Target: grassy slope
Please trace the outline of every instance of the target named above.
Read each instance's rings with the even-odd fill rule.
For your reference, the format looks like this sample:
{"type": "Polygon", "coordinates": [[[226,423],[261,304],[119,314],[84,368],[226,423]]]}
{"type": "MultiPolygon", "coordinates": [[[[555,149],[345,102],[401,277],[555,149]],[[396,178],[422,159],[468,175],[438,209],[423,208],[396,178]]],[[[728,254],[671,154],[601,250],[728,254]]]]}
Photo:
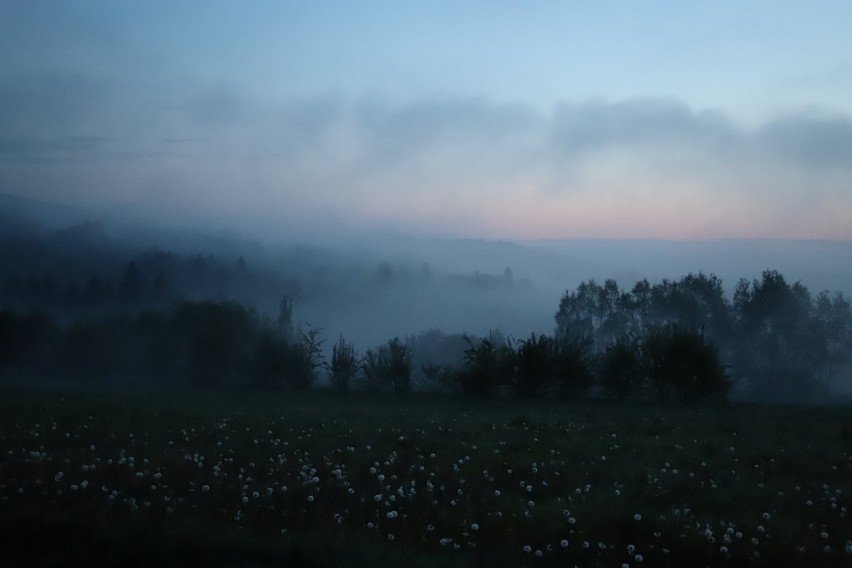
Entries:
{"type": "Polygon", "coordinates": [[[177,394],[86,394],[7,391],[0,400],[0,534],[13,535],[1,553],[10,565],[109,565],[119,559],[128,565],[366,565],[380,562],[410,565],[603,565],[640,564],[658,566],[753,564],[835,565],[852,562],[852,530],[847,511],[852,483],[852,409],[819,407],[621,405],[354,395],[347,397],[318,392],[264,396],[227,393],[177,394]]]}

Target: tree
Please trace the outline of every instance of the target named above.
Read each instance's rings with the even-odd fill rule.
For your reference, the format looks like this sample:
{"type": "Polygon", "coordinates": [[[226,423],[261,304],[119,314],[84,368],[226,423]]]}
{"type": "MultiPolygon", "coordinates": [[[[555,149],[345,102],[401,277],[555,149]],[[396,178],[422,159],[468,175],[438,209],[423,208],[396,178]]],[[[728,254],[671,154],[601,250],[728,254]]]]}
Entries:
{"type": "Polygon", "coordinates": [[[822,355],[821,373],[825,383],[830,384],[837,370],[848,364],[852,350],[852,307],[849,301],[839,292],[832,296],[827,291],[823,291],[817,296],[814,317],[814,330],[818,343],[817,347],[822,355]]]}
{"type": "Polygon", "coordinates": [[[764,397],[794,399],[812,395],[824,386],[818,380],[814,372],[821,366],[821,358],[811,322],[812,300],[807,288],[800,283],[789,285],[780,273],[770,270],[763,272],[761,279],[750,282],[741,279],[736,288],[733,301],[735,316],[736,339],[733,350],[734,367],[738,375],[744,378],[751,394],[764,397]]]}
{"type": "Polygon", "coordinates": [[[298,343],[287,342],[276,330],[267,329],[260,336],[255,346],[252,370],[254,386],[266,389],[276,389],[285,385],[298,390],[307,389],[312,385],[316,377],[316,369],[321,364],[319,347],[322,342],[318,339],[319,330],[311,328],[298,343]]]}
{"type": "Polygon", "coordinates": [[[387,382],[386,373],[386,369],[383,361],[381,348],[368,348],[361,361],[361,369],[363,373],[363,378],[361,385],[363,389],[371,392],[383,390],[387,382]]]}
{"type": "Polygon", "coordinates": [[[281,298],[279,305],[279,313],[277,319],[278,330],[286,341],[292,338],[293,334],[292,314],[293,310],[292,299],[287,296],[281,298]]]}
{"type": "Polygon", "coordinates": [[[300,333],[300,339],[298,343],[287,342],[289,357],[289,382],[295,389],[306,389],[314,383],[317,369],[323,364],[321,347],[324,341],[320,339],[321,330],[306,324],[304,328],[300,333]]]}
{"type": "Polygon", "coordinates": [[[353,345],[345,341],[342,335],[341,335],[337,344],[333,346],[331,360],[327,367],[330,374],[332,383],[340,392],[347,392],[353,379],[356,375],[358,370],[358,357],[353,345]]]}
{"type": "Polygon", "coordinates": [[[645,325],[657,325],[676,324],[682,327],[703,332],[707,337],[720,344],[728,340],[731,332],[730,307],[725,297],[722,282],[718,277],[700,272],[696,275],[691,273],[676,281],[664,280],[650,289],[650,304],[647,311],[645,325]]]}
{"type": "Polygon", "coordinates": [[[631,296],[621,291],[616,281],[608,278],[602,286],[591,280],[580,284],[575,292],[566,292],[561,299],[559,309],[555,317],[557,325],[556,335],[560,337],[589,338],[593,339],[593,348],[600,353],[620,338],[630,335],[634,330],[631,320],[631,296]]]}
{"type": "Polygon", "coordinates": [[[412,358],[412,354],[408,347],[401,343],[397,337],[388,342],[387,346],[388,366],[389,374],[395,393],[405,393],[411,391],[412,358]]]}

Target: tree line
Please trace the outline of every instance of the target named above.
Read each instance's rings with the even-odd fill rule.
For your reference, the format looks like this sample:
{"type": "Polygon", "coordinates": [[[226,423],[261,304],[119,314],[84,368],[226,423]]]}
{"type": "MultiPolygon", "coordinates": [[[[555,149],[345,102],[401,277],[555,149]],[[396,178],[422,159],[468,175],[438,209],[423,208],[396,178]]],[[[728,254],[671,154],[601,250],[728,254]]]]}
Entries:
{"type": "Polygon", "coordinates": [[[590,280],[562,297],[556,317],[557,333],[590,338],[594,352],[602,358],[602,385],[626,395],[647,387],[648,371],[636,368],[655,352],[666,338],[684,342],[677,352],[683,354],[693,349],[698,357],[698,337],[717,350],[727,375],[734,380],[739,391],[750,398],[774,398],[790,400],[825,392],[848,365],[852,351],[852,312],[849,301],[840,293],[821,292],[814,297],[801,282],[789,283],[778,271],[766,270],[759,279],[742,279],[737,283],[731,300],[726,299],[720,279],[712,275],[690,274],[676,281],[664,280],[655,286],[642,279],[630,291],[622,290],[614,280],[606,280],[602,285],[590,280]],[[689,347],[686,343],[688,336],[695,345],[689,347]]]}
{"type": "MultiPolygon", "coordinates": [[[[68,323],[40,311],[0,310],[0,377],[37,378],[95,383],[144,384],[209,388],[306,389],[323,382],[340,391],[363,390],[405,393],[415,390],[449,391],[472,396],[562,397],[606,396],[619,399],[724,400],[734,387],[741,396],[794,400],[825,390],[848,365],[852,348],[852,309],[842,294],[820,293],[814,298],[801,283],[788,284],[780,273],[769,270],[753,281],[741,280],[729,301],[718,278],[700,273],[653,285],[643,279],[626,292],[613,280],[584,282],[574,291],[566,291],[559,304],[554,334],[533,334],[523,339],[512,339],[495,332],[484,338],[433,331],[403,339],[395,338],[361,353],[342,336],[327,349],[320,329],[293,325],[293,301],[283,298],[276,317],[265,316],[235,301],[178,301],[165,306],[147,306],[136,310],[118,309],[68,323]]],[[[125,282],[135,281],[131,265],[125,282]]]]}

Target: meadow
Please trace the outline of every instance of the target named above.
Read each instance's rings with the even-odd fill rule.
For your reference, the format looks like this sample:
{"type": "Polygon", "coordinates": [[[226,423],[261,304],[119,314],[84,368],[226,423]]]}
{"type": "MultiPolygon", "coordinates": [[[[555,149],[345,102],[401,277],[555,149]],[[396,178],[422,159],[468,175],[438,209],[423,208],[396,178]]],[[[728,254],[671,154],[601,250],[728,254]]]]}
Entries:
{"type": "Polygon", "coordinates": [[[268,394],[236,392],[92,393],[4,388],[0,398],[0,560],[6,566],[178,566],[217,565],[240,566],[547,566],[852,565],[852,527],[848,515],[852,485],[852,408],[839,406],[679,405],[503,399],[477,400],[433,395],[343,394],[313,391],[268,394]]]}

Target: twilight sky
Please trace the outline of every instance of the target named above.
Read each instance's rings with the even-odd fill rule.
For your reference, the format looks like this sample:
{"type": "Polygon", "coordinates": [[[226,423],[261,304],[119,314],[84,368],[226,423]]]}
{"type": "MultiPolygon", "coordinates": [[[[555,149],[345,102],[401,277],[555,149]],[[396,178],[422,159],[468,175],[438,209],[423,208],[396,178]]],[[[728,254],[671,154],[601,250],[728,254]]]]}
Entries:
{"type": "Polygon", "coordinates": [[[318,1],[302,2],[30,1],[4,0],[0,5],[0,192],[166,221],[221,224],[256,232],[386,231],[428,235],[521,239],[556,238],[852,238],[852,1],[576,1],[318,1]]]}

